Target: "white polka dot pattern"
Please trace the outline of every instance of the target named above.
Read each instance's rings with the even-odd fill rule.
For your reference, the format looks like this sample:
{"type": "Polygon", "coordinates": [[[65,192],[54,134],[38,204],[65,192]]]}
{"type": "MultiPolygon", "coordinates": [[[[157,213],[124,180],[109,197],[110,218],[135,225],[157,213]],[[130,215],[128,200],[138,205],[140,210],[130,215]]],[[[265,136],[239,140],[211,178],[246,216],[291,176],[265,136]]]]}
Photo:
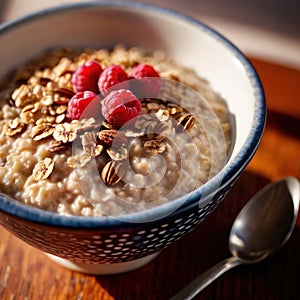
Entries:
{"type": "Polygon", "coordinates": [[[26,223],[19,219],[9,216],[8,215],[5,227],[11,231],[23,240],[43,251],[51,254],[77,262],[86,263],[98,263],[105,264],[123,262],[140,258],[158,252],[185,235],[192,230],[202,221],[215,209],[226,193],[227,189],[218,193],[205,207],[200,208],[196,205],[187,209],[182,213],[149,223],[139,224],[132,224],[132,227],[107,229],[108,230],[86,229],[78,230],[59,227],[47,227],[40,224],[26,223]]]}

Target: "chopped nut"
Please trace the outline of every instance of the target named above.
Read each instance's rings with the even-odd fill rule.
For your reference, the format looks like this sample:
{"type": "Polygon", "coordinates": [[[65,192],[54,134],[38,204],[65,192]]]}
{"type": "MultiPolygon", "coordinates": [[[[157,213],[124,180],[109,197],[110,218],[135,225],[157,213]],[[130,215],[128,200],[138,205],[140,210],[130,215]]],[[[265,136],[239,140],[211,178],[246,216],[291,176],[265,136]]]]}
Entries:
{"type": "Polygon", "coordinates": [[[77,132],[75,126],[71,126],[73,125],[68,123],[62,123],[64,124],[59,124],[55,126],[55,129],[53,133],[53,137],[56,141],[60,141],[64,143],[71,142],[75,140],[77,136],[77,132]]]}
{"type": "Polygon", "coordinates": [[[66,115],[64,114],[60,114],[62,115],[58,115],[55,119],[55,122],[59,124],[60,123],[65,119],[66,115]]]}
{"type": "Polygon", "coordinates": [[[54,140],[50,142],[48,147],[47,148],[48,151],[51,152],[58,152],[67,150],[71,145],[73,143],[64,143],[57,141],[54,140]]]}
{"type": "Polygon", "coordinates": [[[52,105],[54,101],[53,102],[53,97],[51,95],[47,95],[45,96],[40,100],[43,105],[48,106],[52,105]]]}
{"type": "Polygon", "coordinates": [[[123,164],[124,163],[119,162],[111,161],[107,163],[102,170],[101,175],[101,177],[104,183],[111,186],[115,185],[121,180],[125,173],[125,168],[123,164]]]}
{"type": "Polygon", "coordinates": [[[38,162],[35,166],[33,170],[33,174],[32,174],[35,180],[37,181],[48,178],[51,174],[54,168],[54,162],[50,157],[49,159],[48,157],[43,160],[38,162]]]}
{"type": "Polygon", "coordinates": [[[56,114],[56,108],[54,106],[50,106],[48,109],[48,113],[52,116],[56,116],[57,112],[56,114]]]}
{"type": "Polygon", "coordinates": [[[15,118],[17,119],[10,120],[4,125],[3,129],[6,135],[9,136],[13,136],[24,131],[26,128],[26,124],[19,118],[15,118]]]}
{"type": "Polygon", "coordinates": [[[34,123],[35,121],[36,120],[43,115],[43,112],[41,111],[43,107],[43,106],[40,102],[36,102],[38,103],[26,105],[22,110],[21,115],[21,119],[27,124],[34,123]]]}
{"type": "Polygon", "coordinates": [[[55,117],[46,115],[45,116],[41,116],[43,117],[39,119],[35,122],[37,126],[38,125],[45,124],[45,123],[54,124],[55,122],[55,117]]]}
{"type": "Polygon", "coordinates": [[[31,93],[29,88],[26,84],[22,84],[20,87],[15,90],[11,96],[11,99],[13,99],[16,107],[24,107],[28,104],[32,103],[32,100],[30,96],[31,93]]]}
{"type": "Polygon", "coordinates": [[[51,91],[51,93],[58,87],[58,83],[54,81],[49,81],[46,85],[47,90],[51,91]]]}
{"type": "Polygon", "coordinates": [[[101,130],[101,131],[97,133],[99,140],[109,147],[113,146],[115,147],[119,147],[127,144],[127,139],[124,132],[119,131],[114,129],[110,129],[106,130],[101,130]]]}
{"type": "Polygon", "coordinates": [[[70,98],[66,97],[63,97],[57,94],[54,94],[53,99],[54,102],[59,105],[63,104],[67,104],[69,102],[70,98]]]}
{"type": "Polygon", "coordinates": [[[91,159],[91,156],[87,154],[83,153],[83,154],[76,155],[68,158],[67,163],[69,167],[74,168],[81,168],[85,166],[91,159]]]}
{"type": "Polygon", "coordinates": [[[60,77],[68,75],[72,75],[74,72],[70,70],[66,70],[64,71],[59,75],[60,77]]]}
{"type": "Polygon", "coordinates": [[[56,110],[56,114],[60,115],[61,114],[65,113],[67,110],[67,106],[65,105],[61,105],[57,106],[56,110]]]}
{"type": "Polygon", "coordinates": [[[52,135],[54,131],[52,124],[45,123],[33,127],[31,133],[31,138],[36,141],[43,139],[52,135]]]}
{"type": "Polygon", "coordinates": [[[68,98],[68,99],[72,98],[75,94],[73,91],[66,88],[56,88],[54,92],[60,96],[64,98],[68,98]]]}
{"type": "Polygon", "coordinates": [[[53,81],[49,78],[41,77],[40,80],[40,84],[43,86],[47,86],[48,82],[52,82],[53,81]]]}
{"type": "Polygon", "coordinates": [[[34,105],[32,104],[30,104],[26,106],[22,109],[20,116],[21,114],[21,119],[27,124],[29,124],[33,119],[33,115],[34,115],[32,111],[34,109],[34,105]]]}
{"type": "Polygon", "coordinates": [[[144,146],[146,150],[146,152],[153,154],[159,154],[163,153],[166,149],[166,145],[162,142],[158,140],[149,140],[144,143],[144,146]]]}
{"type": "Polygon", "coordinates": [[[113,125],[105,121],[102,121],[102,125],[106,128],[109,129],[113,129],[113,125]]]}
{"type": "Polygon", "coordinates": [[[48,108],[48,112],[49,112],[51,116],[57,116],[63,114],[67,111],[67,106],[65,105],[57,105],[59,106],[53,105],[48,108]]]}
{"type": "Polygon", "coordinates": [[[99,156],[102,152],[104,148],[103,145],[96,145],[96,146],[93,153],[90,154],[90,155],[95,157],[99,156]]]}
{"type": "Polygon", "coordinates": [[[155,114],[158,119],[162,122],[164,122],[168,120],[169,118],[169,111],[165,109],[159,109],[155,114]]]}
{"type": "Polygon", "coordinates": [[[38,97],[36,98],[40,98],[42,95],[43,94],[43,90],[41,85],[35,85],[33,89],[32,93],[38,97]]]}
{"type": "Polygon", "coordinates": [[[184,130],[189,130],[194,126],[195,122],[195,118],[192,114],[186,113],[187,114],[183,114],[178,120],[178,122],[176,128],[178,132],[182,132],[184,130]]]}
{"type": "Polygon", "coordinates": [[[182,112],[183,110],[183,108],[174,103],[171,102],[167,104],[167,109],[168,109],[170,114],[173,115],[175,115],[182,112]]]}

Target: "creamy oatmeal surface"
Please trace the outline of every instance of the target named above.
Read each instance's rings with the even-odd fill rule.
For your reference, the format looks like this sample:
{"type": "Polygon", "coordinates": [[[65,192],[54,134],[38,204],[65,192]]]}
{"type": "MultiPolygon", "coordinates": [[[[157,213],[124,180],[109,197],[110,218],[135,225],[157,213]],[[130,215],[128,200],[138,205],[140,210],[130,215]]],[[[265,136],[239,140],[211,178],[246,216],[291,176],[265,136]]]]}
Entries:
{"type": "MultiPolygon", "coordinates": [[[[14,198],[27,204],[64,215],[82,215],[86,216],[109,215],[117,215],[140,210],[168,201],[183,195],[204,183],[218,172],[226,164],[228,150],[230,146],[230,127],[226,103],[217,93],[212,90],[208,82],[196,75],[194,71],[168,58],[160,51],[146,55],[138,48],[126,49],[120,45],[113,50],[88,50],[77,52],[66,49],[46,53],[32,61],[3,83],[1,88],[0,133],[0,190],[14,198]],[[96,114],[92,117],[70,120],[67,115],[68,103],[75,93],[71,81],[73,74],[78,67],[90,60],[97,60],[103,68],[113,65],[121,65],[128,73],[136,64],[148,64],[154,67],[160,75],[161,89],[157,97],[141,97],[142,113],[127,126],[116,128],[96,114]]],[[[99,104],[103,101],[100,96],[99,104]]]]}

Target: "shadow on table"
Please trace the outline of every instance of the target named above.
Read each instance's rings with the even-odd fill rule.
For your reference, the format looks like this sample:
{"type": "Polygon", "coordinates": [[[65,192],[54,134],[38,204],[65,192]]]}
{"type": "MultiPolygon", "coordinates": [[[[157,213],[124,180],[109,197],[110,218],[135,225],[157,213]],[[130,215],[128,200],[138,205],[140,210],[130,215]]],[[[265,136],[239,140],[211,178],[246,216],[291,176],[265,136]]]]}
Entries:
{"type": "Polygon", "coordinates": [[[300,139],[300,129],[299,131],[300,125],[300,119],[299,119],[295,117],[283,114],[280,113],[272,110],[268,110],[267,119],[267,126],[268,126],[286,134],[294,137],[300,139]]]}
{"type": "MultiPolygon", "coordinates": [[[[144,267],[132,272],[118,275],[98,277],[98,281],[116,300],[151,299],[160,300],[168,299],[185,286],[196,277],[216,263],[230,255],[228,248],[228,238],[232,223],[243,206],[259,189],[269,183],[268,179],[245,170],[241,176],[227,196],[215,211],[191,233],[173,245],[164,250],[156,259],[144,267]]],[[[242,266],[232,270],[225,274],[200,293],[195,299],[273,299],[300,299],[299,287],[300,268],[300,228],[296,228],[290,240],[284,248],[270,259],[254,266],[242,266]]]]}

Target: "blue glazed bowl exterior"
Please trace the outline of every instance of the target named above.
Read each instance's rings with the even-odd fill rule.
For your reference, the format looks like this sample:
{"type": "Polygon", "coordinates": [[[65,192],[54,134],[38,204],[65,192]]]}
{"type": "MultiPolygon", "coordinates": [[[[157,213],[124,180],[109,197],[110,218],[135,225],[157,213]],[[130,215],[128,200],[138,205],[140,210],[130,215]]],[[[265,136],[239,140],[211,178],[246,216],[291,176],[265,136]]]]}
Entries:
{"type": "Polygon", "coordinates": [[[19,238],[42,251],[76,262],[88,264],[98,264],[117,263],[129,261],[141,258],[158,252],[178,240],[192,230],[210,214],[215,209],[230,189],[233,183],[229,183],[218,191],[208,204],[201,208],[197,204],[190,206],[156,221],[144,223],[124,223],[119,226],[108,227],[96,226],[92,228],[81,228],[74,223],[75,227],[55,226],[29,221],[4,212],[0,210],[0,224],[19,238]]]}

